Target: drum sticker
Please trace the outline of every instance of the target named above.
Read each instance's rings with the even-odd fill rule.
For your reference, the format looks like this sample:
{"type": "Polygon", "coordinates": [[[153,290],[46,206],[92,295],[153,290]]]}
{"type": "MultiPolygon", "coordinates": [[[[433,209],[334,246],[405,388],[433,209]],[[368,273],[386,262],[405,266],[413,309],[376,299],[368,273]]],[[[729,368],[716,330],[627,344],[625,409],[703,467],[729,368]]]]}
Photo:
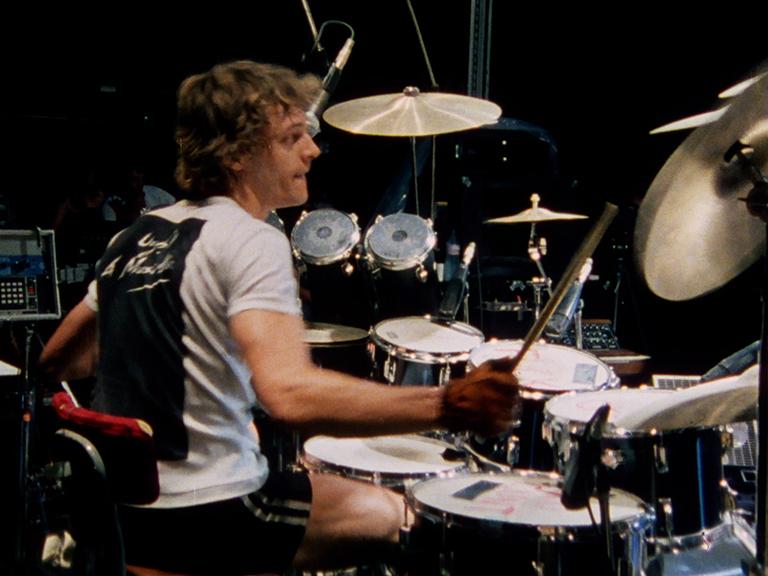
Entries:
{"type": "Polygon", "coordinates": [[[597,365],[587,364],[576,364],[574,371],[573,384],[583,384],[594,385],[597,374],[597,365]]]}
{"type": "Polygon", "coordinates": [[[500,483],[488,481],[489,480],[481,480],[459,490],[453,494],[454,497],[466,500],[473,500],[482,494],[500,485],[500,483]]]}

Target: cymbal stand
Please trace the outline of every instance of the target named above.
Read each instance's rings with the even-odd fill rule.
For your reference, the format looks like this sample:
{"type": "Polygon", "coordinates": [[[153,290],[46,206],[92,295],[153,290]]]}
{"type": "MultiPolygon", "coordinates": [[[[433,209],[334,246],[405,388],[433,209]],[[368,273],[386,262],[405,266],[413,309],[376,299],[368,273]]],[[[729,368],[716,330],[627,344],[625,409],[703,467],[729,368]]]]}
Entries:
{"type": "MultiPolygon", "coordinates": [[[[751,575],[764,575],[766,571],[766,550],[768,546],[768,534],[765,529],[768,522],[768,510],[766,503],[768,492],[768,314],[768,254],[763,253],[763,274],[761,291],[763,312],[761,331],[761,346],[759,359],[758,394],[758,448],[756,509],[756,554],[755,563],[749,567],[751,575]]],[[[766,222],[766,246],[768,246],[768,179],[752,161],[753,149],[737,140],[724,155],[725,162],[730,162],[734,157],[748,173],[753,185],[746,198],[742,198],[750,214],[766,222]]]]}
{"type": "Polygon", "coordinates": [[[575,343],[576,349],[583,350],[582,312],[583,311],[584,303],[582,299],[580,299],[577,308],[576,312],[574,315],[574,323],[575,343]]]}
{"type": "Polygon", "coordinates": [[[19,410],[19,448],[17,456],[17,516],[15,550],[15,560],[17,570],[26,570],[28,558],[27,541],[30,517],[30,496],[34,480],[31,474],[31,461],[30,457],[33,431],[36,424],[35,410],[37,399],[35,384],[30,376],[30,358],[32,342],[37,335],[34,323],[25,325],[24,365],[20,385],[19,410]]]}
{"type": "Polygon", "coordinates": [[[537,320],[543,307],[542,302],[542,291],[546,291],[550,299],[552,295],[551,280],[547,275],[542,264],[542,257],[546,255],[547,251],[547,243],[546,238],[537,236],[536,231],[536,222],[531,223],[531,229],[528,242],[528,254],[530,258],[536,266],[539,272],[539,276],[532,279],[529,283],[532,287],[534,292],[534,318],[537,320]]]}

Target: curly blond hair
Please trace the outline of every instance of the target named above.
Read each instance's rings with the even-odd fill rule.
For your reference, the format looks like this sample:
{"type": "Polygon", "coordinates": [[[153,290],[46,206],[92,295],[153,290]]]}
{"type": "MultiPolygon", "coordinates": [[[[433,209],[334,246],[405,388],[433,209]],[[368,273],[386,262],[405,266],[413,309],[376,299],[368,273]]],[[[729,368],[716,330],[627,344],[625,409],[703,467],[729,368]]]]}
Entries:
{"type": "Polygon", "coordinates": [[[233,174],[229,165],[266,144],[270,112],[281,109],[285,111],[294,106],[306,109],[320,89],[320,79],[311,75],[301,76],[286,67],[249,61],[237,61],[217,65],[207,72],[191,76],[182,82],[179,89],[176,134],[178,149],[176,180],[179,187],[187,198],[195,200],[228,193],[233,174]]]}

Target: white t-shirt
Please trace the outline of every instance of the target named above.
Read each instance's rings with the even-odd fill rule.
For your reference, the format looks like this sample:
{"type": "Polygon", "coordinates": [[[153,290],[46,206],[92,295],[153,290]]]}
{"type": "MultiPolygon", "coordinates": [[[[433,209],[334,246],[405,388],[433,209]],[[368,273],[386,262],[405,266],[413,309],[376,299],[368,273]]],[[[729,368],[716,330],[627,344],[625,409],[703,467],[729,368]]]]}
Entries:
{"type": "Polygon", "coordinates": [[[229,319],[247,309],[269,310],[294,315],[301,315],[288,239],[274,227],[252,217],[229,197],[214,197],[198,204],[184,201],[143,216],[112,240],[97,267],[97,274],[85,302],[99,312],[101,352],[98,380],[92,407],[109,413],[143,418],[153,426],[159,451],[160,495],[155,507],[180,507],[238,497],[261,487],[268,474],[267,463],[260,450],[251,410],[257,401],[243,357],[228,331],[229,319]]]}

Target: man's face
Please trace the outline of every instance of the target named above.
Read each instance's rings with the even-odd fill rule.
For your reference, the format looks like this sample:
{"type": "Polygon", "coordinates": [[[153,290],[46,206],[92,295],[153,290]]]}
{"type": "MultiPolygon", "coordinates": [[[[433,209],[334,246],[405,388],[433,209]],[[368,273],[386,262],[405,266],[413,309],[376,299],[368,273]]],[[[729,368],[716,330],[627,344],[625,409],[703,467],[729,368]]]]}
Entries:
{"type": "Polygon", "coordinates": [[[270,125],[268,132],[267,146],[254,154],[252,158],[244,162],[244,175],[247,183],[256,194],[262,207],[268,211],[278,208],[301,205],[307,201],[308,195],[306,176],[310,168],[312,160],[319,155],[320,151],[308,133],[304,111],[295,107],[285,111],[278,109],[270,113],[270,125]]]}

